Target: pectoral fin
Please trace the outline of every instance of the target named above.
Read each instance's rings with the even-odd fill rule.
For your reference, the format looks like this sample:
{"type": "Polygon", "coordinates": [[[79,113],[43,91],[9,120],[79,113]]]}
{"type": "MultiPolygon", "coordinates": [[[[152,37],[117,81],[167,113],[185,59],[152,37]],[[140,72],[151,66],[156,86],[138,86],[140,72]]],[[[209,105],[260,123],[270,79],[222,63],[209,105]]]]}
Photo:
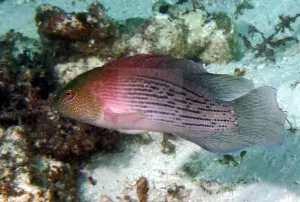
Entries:
{"type": "Polygon", "coordinates": [[[110,108],[106,108],[105,110],[104,108],[104,120],[113,124],[117,126],[126,126],[124,127],[130,126],[133,128],[136,123],[144,118],[144,116],[142,113],[138,112],[125,112],[119,113],[121,112],[115,112],[111,109],[110,108]]]}

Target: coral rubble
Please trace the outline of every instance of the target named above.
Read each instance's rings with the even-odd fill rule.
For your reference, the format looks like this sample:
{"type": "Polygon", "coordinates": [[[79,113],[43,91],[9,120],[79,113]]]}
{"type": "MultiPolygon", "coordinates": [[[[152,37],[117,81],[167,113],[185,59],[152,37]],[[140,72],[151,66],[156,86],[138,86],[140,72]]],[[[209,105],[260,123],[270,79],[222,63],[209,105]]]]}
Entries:
{"type": "Polygon", "coordinates": [[[106,52],[111,53],[110,48],[119,36],[119,33],[114,22],[106,15],[104,7],[99,2],[94,2],[88,7],[88,12],[74,13],[67,13],[58,7],[49,5],[48,4],[39,6],[36,10],[36,14],[35,19],[38,31],[45,46],[51,46],[55,52],[63,52],[62,48],[64,46],[65,52],[70,51],[74,53],[79,52],[87,55],[92,52],[101,51],[101,54],[105,54],[106,52]]]}
{"type": "MultiPolygon", "coordinates": [[[[39,45],[34,46],[34,48],[30,48],[25,42],[29,43],[27,38],[18,33],[11,31],[0,41],[0,46],[5,50],[1,53],[0,70],[0,93],[1,97],[0,104],[0,122],[1,126],[6,127],[17,125],[23,126],[27,138],[32,144],[32,148],[51,156],[61,159],[69,159],[72,155],[76,156],[82,152],[94,150],[97,144],[108,146],[109,139],[105,140],[102,138],[109,137],[114,140],[112,133],[99,128],[77,123],[60,117],[53,112],[51,105],[51,97],[56,89],[58,84],[54,67],[57,60],[51,52],[41,51],[38,49],[39,45]],[[15,47],[24,40],[25,47],[15,47]],[[101,136],[104,132],[106,135],[101,136]]],[[[117,139],[122,137],[118,135],[117,139]]]]}
{"type": "Polygon", "coordinates": [[[122,44],[130,54],[141,53],[155,53],[171,55],[199,60],[200,57],[205,62],[210,63],[214,62],[219,63],[226,63],[236,58],[237,52],[236,47],[237,37],[234,26],[230,17],[225,14],[217,14],[211,15],[207,13],[203,7],[194,7],[186,3],[171,5],[160,1],[156,4],[155,4],[153,9],[156,13],[145,22],[140,28],[140,29],[131,36],[124,35],[123,38],[122,44]],[[168,9],[168,12],[162,12],[162,8],[168,9]]]}
{"type": "Polygon", "coordinates": [[[6,130],[2,128],[0,130],[1,141],[0,150],[0,159],[1,163],[0,168],[0,201],[15,202],[27,202],[31,201],[35,202],[62,201],[76,201],[76,185],[75,174],[69,164],[60,162],[54,159],[48,158],[38,155],[33,155],[30,146],[22,127],[11,127],[6,130]]]}
{"type": "Polygon", "coordinates": [[[147,194],[149,189],[148,184],[147,178],[146,178],[143,176],[141,176],[137,181],[136,186],[137,186],[136,190],[138,198],[140,202],[147,202],[147,198],[148,198],[147,194]]]}
{"type": "Polygon", "coordinates": [[[59,59],[56,55],[43,49],[37,41],[25,37],[21,34],[12,30],[0,39],[0,104],[1,146],[0,159],[2,162],[0,168],[1,172],[0,181],[0,200],[7,201],[77,201],[76,188],[76,167],[75,162],[80,162],[81,157],[86,156],[90,153],[96,151],[109,152],[121,151],[117,145],[123,140],[124,136],[107,130],[79,123],[59,117],[52,109],[51,104],[51,97],[59,84],[54,68],[55,65],[59,59]]]}
{"type": "Polygon", "coordinates": [[[201,58],[206,62],[226,63],[236,58],[236,50],[235,43],[237,36],[235,33],[235,28],[230,17],[225,14],[219,15],[217,14],[211,15],[207,13],[203,6],[191,6],[188,2],[172,5],[160,1],[161,4],[156,4],[153,9],[155,13],[148,19],[133,18],[127,20],[123,23],[118,23],[109,18],[105,12],[105,8],[99,3],[92,3],[86,13],[67,13],[60,8],[47,5],[43,5],[37,8],[35,18],[39,33],[44,44],[57,52],[63,51],[83,56],[92,55],[106,60],[119,57],[125,55],[140,53],[153,53],[164,54],[188,58],[201,58]]]}

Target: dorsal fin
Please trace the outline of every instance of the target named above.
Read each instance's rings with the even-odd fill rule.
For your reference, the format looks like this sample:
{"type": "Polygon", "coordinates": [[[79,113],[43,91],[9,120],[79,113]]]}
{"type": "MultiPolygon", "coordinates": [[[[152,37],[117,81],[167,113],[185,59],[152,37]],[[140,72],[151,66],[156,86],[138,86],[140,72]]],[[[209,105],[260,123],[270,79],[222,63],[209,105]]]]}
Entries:
{"type": "Polygon", "coordinates": [[[205,91],[205,93],[214,97],[217,99],[226,101],[235,99],[249,92],[254,89],[254,87],[251,81],[244,78],[239,77],[231,75],[221,74],[212,74],[207,72],[203,67],[204,65],[201,63],[197,63],[190,60],[184,59],[178,59],[170,56],[162,55],[156,55],[138,54],[140,55],[129,56],[121,58],[111,62],[104,66],[104,68],[132,68],[141,69],[145,68],[150,69],[161,69],[169,71],[174,74],[192,82],[205,91]]]}
{"type": "Polygon", "coordinates": [[[198,74],[193,76],[193,80],[197,83],[197,85],[202,87],[203,90],[212,95],[217,99],[225,101],[228,101],[233,100],[246,94],[253,90],[254,90],[254,86],[251,80],[247,80],[247,79],[231,75],[221,74],[202,73],[204,74],[198,74]]]}
{"type": "Polygon", "coordinates": [[[184,59],[180,59],[173,57],[165,55],[157,55],[141,54],[137,54],[139,55],[129,56],[123,57],[108,63],[103,67],[108,68],[120,68],[124,67],[129,68],[149,68],[160,69],[181,70],[197,73],[202,73],[207,72],[203,67],[203,63],[197,63],[190,60],[184,59]]]}

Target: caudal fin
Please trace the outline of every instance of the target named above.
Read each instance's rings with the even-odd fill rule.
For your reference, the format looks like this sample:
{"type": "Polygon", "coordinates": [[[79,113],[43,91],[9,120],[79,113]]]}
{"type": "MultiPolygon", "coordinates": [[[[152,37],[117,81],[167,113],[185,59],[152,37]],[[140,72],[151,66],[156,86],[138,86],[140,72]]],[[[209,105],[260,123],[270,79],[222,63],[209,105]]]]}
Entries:
{"type": "Polygon", "coordinates": [[[237,117],[237,130],[233,132],[225,132],[211,135],[207,137],[198,140],[197,144],[209,151],[219,153],[230,153],[238,151],[250,146],[256,145],[263,146],[274,146],[282,144],[284,139],[284,124],[286,115],[278,106],[276,99],[276,90],[270,87],[261,87],[256,89],[241,97],[234,100],[234,110],[237,117]]]}

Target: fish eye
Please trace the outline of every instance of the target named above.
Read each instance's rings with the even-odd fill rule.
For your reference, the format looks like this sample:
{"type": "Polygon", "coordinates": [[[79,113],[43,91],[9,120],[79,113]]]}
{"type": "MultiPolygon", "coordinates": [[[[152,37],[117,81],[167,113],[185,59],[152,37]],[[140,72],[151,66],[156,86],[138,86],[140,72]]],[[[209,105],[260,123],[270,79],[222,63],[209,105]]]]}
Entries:
{"type": "Polygon", "coordinates": [[[65,96],[66,99],[70,100],[74,98],[75,94],[72,90],[69,89],[64,92],[65,96]]]}

